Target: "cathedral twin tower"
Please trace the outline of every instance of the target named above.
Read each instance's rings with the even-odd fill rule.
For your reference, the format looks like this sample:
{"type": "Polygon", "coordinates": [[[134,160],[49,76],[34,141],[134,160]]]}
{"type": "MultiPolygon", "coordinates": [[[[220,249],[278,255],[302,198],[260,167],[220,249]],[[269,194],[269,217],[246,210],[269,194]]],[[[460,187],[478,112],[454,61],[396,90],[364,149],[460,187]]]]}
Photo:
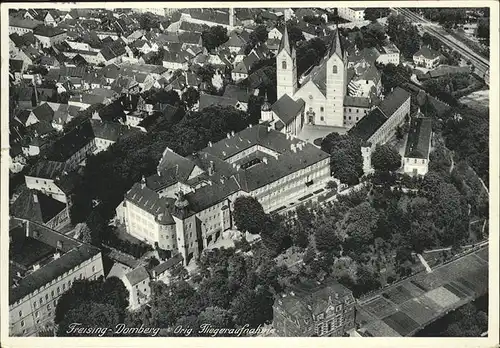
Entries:
{"type": "Polygon", "coordinates": [[[314,68],[304,79],[303,84],[298,88],[296,56],[296,49],[290,42],[286,25],[276,58],[277,84],[277,100],[286,94],[294,100],[302,99],[305,103],[306,123],[325,126],[343,127],[344,121],[344,99],[347,88],[347,56],[342,47],[339,35],[338,28],[332,37],[327,54],[323,59],[318,67],[314,68]]]}

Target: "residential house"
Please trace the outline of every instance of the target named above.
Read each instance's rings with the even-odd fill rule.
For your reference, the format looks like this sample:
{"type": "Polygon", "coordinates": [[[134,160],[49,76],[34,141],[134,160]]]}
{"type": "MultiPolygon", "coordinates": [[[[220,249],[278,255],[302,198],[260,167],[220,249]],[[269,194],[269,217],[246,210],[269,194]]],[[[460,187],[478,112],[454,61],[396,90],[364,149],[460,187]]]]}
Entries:
{"type": "Polygon", "coordinates": [[[143,305],[149,302],[151,294],[150,281],[150,276],[148,272],[144,266],[141,266],[124,275],[126,276],[122,280],[129,293],[129,310],[135,310],[139,308],[143,305]]]}
{"type": "Polygon", "coordinates": [[[342,8],[338,8],[338,16],[342,18],[352,22],[359,21],[363,21],[364,19],[364,14],[365,8],[358,8],[344,7],[340,7],[342,8]]]}
{"type": "Polygon", "coordinates": [[[413,55],[413,61],[415,65],[424,67],[428,69],[432,69],[438,66],[440,62],[440,53],[427,46],[423,46],[420,50],[413,55]]]}
{"type": "Polygon", "coordinates": [[[408,133],[404,157],[403,158],[403,167],[404,173],[414,176],[418,175],[423,176],[427,174],[429,162],[429,155],[431,147],[432,133],[432,119],[423,117],[412,117],[408,133]]]}
{"type": "Polygon", "coordinates": [[[57,44],[66,40],[67,36],[67,31],[59,28],[44,25],[40,25],[35,28],[33,32],[35,36],[40,42],[43,47],[51,47],[57,44]]]}
{"type": "Polygon", "coordinates": [[[336,281],[328,279],[319,283],[312,280],[305,280],[288,288],[285,293],[278,295],[273,306],[273,326],[279,336],[292,337],[343,337],[351,330],[356,329],[355,318],[355,299],[351,291],[336,281]]]}
{"type": "Polygon", "coordinates": [[[245,79],[249,76],[250,70],[253,64],[257,62],[259,58],[255,52],[252,52],[242,60],[240,63],[236,64],[235,68],[232,70],[231,75],[233,81],[238,82],[245,79]]]}
{"type": "Polygon", "coordinates": [[[20,35],[22,35],[29,32],[33,32],[35,28],[43,24],[43,22],[35,20],[25,19],[23,19],[16,17],[9,16],[9,34],[16,33],[20,35]]]}

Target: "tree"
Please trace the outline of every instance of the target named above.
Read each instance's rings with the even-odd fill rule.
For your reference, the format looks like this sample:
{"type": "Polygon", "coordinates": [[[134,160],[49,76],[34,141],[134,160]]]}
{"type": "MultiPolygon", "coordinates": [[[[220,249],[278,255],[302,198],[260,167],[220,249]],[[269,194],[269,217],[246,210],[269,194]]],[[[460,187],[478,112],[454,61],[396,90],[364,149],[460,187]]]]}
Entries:
{"type": "Polygon", "coordinates": [[[390,37],[391,41],[400,49],[402,55],[410,60],[419,49],[420,47],[420,37],[417,28],[408,21],[404,16],[400,15],[396,16],[392,15],[388,17],[387,24],[387,33],[390,37]]]}
{"type": "Polygon", "coordinates": [[[57,304],[55,311],[55,321],[61,328],[59,332],[64,333],[69,324],[77,322],[90,324],[94,318],[98,322],[100,321],[95,318],[100,315],[101,311],[109,311],[109,315],[103,316],[102,320],[107,320],[118,323],[123,320],[126,309],[129,305],[128,301],[129,295],[128,291],[121,280],[115,277],[111,277],[104,281],[102,277],[96,280],[76,280],[70,289],[61,295],[57,304]],[[89,315],[89,319],[84,319],[85,315],[89,315]],[[89,310],[87,312],[83,309],[89,310]]]}
{"type": "Polygon", "coordinates": [[[268,31],[266,26],[264,25],[258,25],[250,34],[250,40],[253,44],[253,46],[254,46],[259,43],[263,43],[267,41],[268,37],[268,31]]]}
{"type": "Polygon", "coordinates": [[[195,88],[191,86],[190,85],[182,95],[182,100],[185,105],[190,109],[198,102],[200,95],[199,91],[195,88]]]}
{"type": "Polygon", "coordinates": [[[143,29],[149,31],[152,29],[159,29],[160,23],[157,17],[151,13],[147,12],[140,15],[139,20],[139,24],[142,30],[143,29]]]}
{"type": "Polygon", "coordinates": [[[231,315],[231,311],[217,307],[208,307],[203,310],[200,314],[198,319],[200,323],[209,325],[214,328],[232,328],[233,326],[231,315]]]}
{"type": "Polygon", "coordinates": [[[367,20],[371,21],[375,21],[379,18],[386,17],[390,14],[390,9],[388,8],[370,8],[370,7],[365,9],[364,14],[364,19],[367,20]]]}
{"type": "Polygon", "coordinates": [[[255,328],[260,325],[264,325],[271,322],[273,317],[273,312],[272,308],[274,301],[272,293],[266,288],[261,287],[256,290],[252,290],[246,288],[239,292],[231,304],[231,311],[233,315],[234,322],[239,326],[249,325],[251,328],[255,328]]]}
{"type": "Polygon", "coordinates": [[[316,247],[318,251],[333,252],[339,252],[341,243],[336,233],[334,226],[325,224],[321,224],[323,225],[318,226],[314,234],[316,247]]]}
{"type": "Polygon", "coordinates": [[[356,287],[355,287],[353,292],[355,297],[359,297],[361,295],[377,289],[381,286],[380,282],[378,278],[374,272],[366,266],[363,265],[358,268],[357,275],[356,287]]]}
{"type": "Polygon", "coordinates": [[[198,68],[197,72],[196,72],[199,77],[201,78],[202,82],[210,83],[211,84],[212,79],[215,73],[215,69],[213,65],[209,64],[208,64],[198,68]]]}
{"type": "Polygon", "coordinates": [[[295,26],[289,26],[287,29],[289,37],[290,43],[290,44],[294,46],[298,43],[297,42],[303,41],[306,39],[305,38],[302,31],[298,28],[295,26]]]}
{"type": "Polygon", "coordinates": [[[387,172],[391,172],[395,171],[400,168],[401,164],[401,157],[397,151],[393,148],[388,145],[384,144],[385,145],[377,145],[375,150],[371,156],[371,162],[374,169],[377,170],[387,172]]]}
{"type": "Polygon", "coordinates": [[[252,234],[257,234],[261,233],[268,218],[263,209],[262,206],[258,200],[250,196],[241,196],[236,199],[234,203],[234,222],[238,229],[244,232],[248,232],[252,234]]]}
{"type": "Polygon", "coordinates": [[[95,245],[100,245],[104,231],[107,229],[108,222],[102,215],[99,208],[94,208],[91,212],[86,221],[86,225],[87,225],[91,232],[91,243],[95,245]]]}
{"type": "Polygon", "coordinates": [[[483,19],[479,19],[478,23],[477,34],[478,37],[486,40],[487,45],[489,45],[490,31],[490,18],[481,18],[483,19]]]}
{"type": "Polygon", "coordinates": [[[410,67],[406,67],[401,64],[397,66],[391,63],[380,67],[381,69],[381,80],[385,95],[386,94],[390,93],[394,88],[403,84],[409,81],[412,74],[412,71],[410,67]]]}
{"type": "Polygon", "coordinates": [[[361,153],[361,143],[359,139],[347,134],[343,135],[334,132],[326,136],[321,143],[321,149],[331,155],[331,164],[333,175],[343,183],[350,185],[354,185],[359,183],[359,179],[363,174],[363,161],[361,153]]]}
{"type": "Polygon", "coordinates": [[[218,26],[213,26],[206,30],[202,32],[202,38],[203,46],[207,48],[210,51],[218,47],[224,43],[229,39],[227,33],[227,29],[221,26],[217,25],[218,26]]]}
{"type": "Polygon", "coordinates": [[[258,124],[261,117],[261,107],[265,99],[261,96],[254,96],[253,94],[249,96],[247,112],[248,114],[249,123],[252,124],[258,124]]]}

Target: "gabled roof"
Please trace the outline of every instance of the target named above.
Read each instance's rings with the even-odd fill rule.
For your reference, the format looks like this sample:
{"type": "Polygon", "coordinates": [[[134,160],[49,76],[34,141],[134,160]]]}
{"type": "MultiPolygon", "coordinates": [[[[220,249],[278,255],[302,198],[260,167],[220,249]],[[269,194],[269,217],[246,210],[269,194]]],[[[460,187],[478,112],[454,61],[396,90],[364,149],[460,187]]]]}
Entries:
{"type": "Polygon", "coordinates": [[[126,274],[126,277],[130,284],[133,286],[145,280],[149,280],[149,274],[144,266],[141,266],[137,268],[126,274]]]}
{"type": "Polygon", "coordinates": [[[35,36],[36,35],[46,37],[52,37],[66,33],[66,31],[56,27],[48,26],[44,25],[40,25],[35,28],[33,32],[35,36]]]}
{"type": "Polygon", "coordinates": [[[419,51],[414,54],[414,58],[416,56],[422,56],[427,59],[434,59],[439,57],[439,53],[428,46],[423,46],[419,51]]]}
{"type": "Polygon", "coordinates": [[[205,94],[201,94],[199,102],[199,110],[203,110],[204,108],[215,105],[226,106],[236,106],[238,103],[238,99],[231,97],[220,96],[214,95],[205,94]]]}
{"type": "Polygon", "coordinates": [[[244,103],[248,103],[249,98],[250,94],[246,88],[243,88],[236,85],[228,84],[230,85],[227,85],[223,96],[227,98],[237,99],[239,101],[244,103]]]}
{"type": "Polygon", "coordinates": [[[144,186],[140,183],[136,183],[125,195],[125,200],[135,205],[153,215],[158,222],[164,225],[171,225],[175,223],[169,211],[169,207],[173,206],[173,200],[164,197],[160,197],[158,193],[149,188],[145,184],[144,186]]]}
{"type": "Polygon", "coordinates": [[[432,118],[412,118],[408,135],[404,157],[412,158],[427,159],[429,155],[430,149],[430,142],[432,131],[432,118]]]}
{"type": "Polygon", "coordinates": [[[410,93],[404,89],[400,87],[396,87],[378,106],[383,113],[388,117],[391,117],[396,110],[407,100],[411,97],[410,93]]]}
{"type": "Polygon", "coordinates": [[[369,113],[356,123],[354,127],[349,130],[348,134],[359,138],[364,141],[368,141],[371,136],[386,122],[387,116],[377,107],[369,113]]]}
{"type": "Polygon", "coordinates": [[[45,103],[41,105],[32,110],[32,111],[39,121],[51,122],[53,118],[54,114],[54,112],[51,108],[47,103],[45,103]]]}
{"type": "Polygon", "coordinates": [[[32,221],[38,222],[43,224],[48,222],[64,209],[66,208],[66,204],[56,200],[51,197],[46,195],[41,192],[25,188],[14,202],[9,208],[9,214],[14,217],[28,219],[32,221]]]}
{"type": "Polygon", "coordinates": [[[282,97],[273,104],[271,109],[282,122],[287,125],[298,115],[305,106],[305,103],[301,98],[296,101],[286,94],[285,93],[282,97]]]}
{"type": "Polygon", "coordinates": [[[64,163],[60,162],[53,161],[47,160],[40,160],[35,164],[29,172],[28,176],[49,179],[55,179],[63,176],[66,171],[68,170],[69,166],[64,163]]]}
{"type": "Polygon", "coordinates": [[[73,129],[67,133],[61,138],[56,141],[52,146],[47,159],[53,161],[65,162],[78,151],[82,148],[90,143],[94,138],[94,134],[89,120],[78,125],[73,129]]]}

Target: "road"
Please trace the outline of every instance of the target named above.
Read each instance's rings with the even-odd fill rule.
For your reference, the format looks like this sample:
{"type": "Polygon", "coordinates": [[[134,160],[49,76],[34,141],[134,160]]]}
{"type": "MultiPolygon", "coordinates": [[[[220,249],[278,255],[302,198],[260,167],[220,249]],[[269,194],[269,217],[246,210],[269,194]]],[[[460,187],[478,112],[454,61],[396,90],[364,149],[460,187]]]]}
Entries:
{"type": "Polygon", "coordinates": [[[423,24],[421,28],[425,31],[441,40],[444,44],[457,51],[468,60],[470,60],[475,68],[475,73],[480,76],[483,77],[489,69],[489,60],[478,54],[462,42],[450,35],[442,28],[438,25],[427,20],[416,14],[408,9],[402,8],[392,8],[415,24],[419,23],[423,24]]]}

